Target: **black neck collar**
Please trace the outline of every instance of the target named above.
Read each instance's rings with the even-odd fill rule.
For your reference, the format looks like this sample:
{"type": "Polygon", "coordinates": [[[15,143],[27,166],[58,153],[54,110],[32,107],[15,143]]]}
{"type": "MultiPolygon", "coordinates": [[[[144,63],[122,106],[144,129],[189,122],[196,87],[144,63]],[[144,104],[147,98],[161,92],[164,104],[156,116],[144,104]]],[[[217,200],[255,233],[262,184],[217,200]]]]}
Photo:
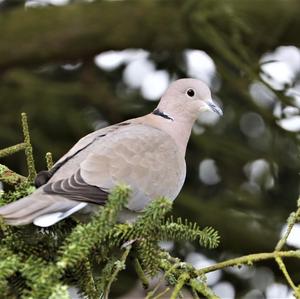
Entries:
{"type": "Polygon", "coordinates": [[[155,115],[162,117],[166,119],[168,119],[174,121],[174,119],[168,115],[158,109],[155,109],[152,113],[155,115]]]}

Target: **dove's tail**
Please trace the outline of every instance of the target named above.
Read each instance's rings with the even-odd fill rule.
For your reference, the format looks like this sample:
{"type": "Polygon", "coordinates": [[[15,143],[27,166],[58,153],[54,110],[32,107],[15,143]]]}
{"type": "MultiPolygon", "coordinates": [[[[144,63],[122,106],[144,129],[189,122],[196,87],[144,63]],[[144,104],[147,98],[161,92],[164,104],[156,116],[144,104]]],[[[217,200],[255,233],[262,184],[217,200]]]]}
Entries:
{"type": "Polygon", "coordinates": [[[31,223],[43,227],[47,227],[52,225],[74,213],[85,207],[88,204],[84,203],[81,203],[58,196],[43,195],[41,200],[40,196],[40,192],[34,192],[33,194],[19,200],[6,205],[0,208],[0,216],[4,219],[7,224],[12,225],[23,225],[31,223]]]}

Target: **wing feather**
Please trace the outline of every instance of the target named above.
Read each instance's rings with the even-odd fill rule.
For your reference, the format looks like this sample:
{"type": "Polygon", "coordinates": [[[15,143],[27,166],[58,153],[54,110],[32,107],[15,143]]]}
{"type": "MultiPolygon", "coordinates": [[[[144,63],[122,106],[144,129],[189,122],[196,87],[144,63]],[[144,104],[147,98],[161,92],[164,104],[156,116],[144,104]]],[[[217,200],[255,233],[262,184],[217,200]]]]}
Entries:
{"type": "Polygon", "coordinates": [[[43,188],[43,190],[46,194],[59,195],[63,196],[65,198],[78,201],[92,203],[100,205],[104,205],[107,199],[109,193],[106,191],[96,186],[91,185],[86,183],[82,178],[79,169],[76,173],[69,178],[46,184],[43,188]]]}

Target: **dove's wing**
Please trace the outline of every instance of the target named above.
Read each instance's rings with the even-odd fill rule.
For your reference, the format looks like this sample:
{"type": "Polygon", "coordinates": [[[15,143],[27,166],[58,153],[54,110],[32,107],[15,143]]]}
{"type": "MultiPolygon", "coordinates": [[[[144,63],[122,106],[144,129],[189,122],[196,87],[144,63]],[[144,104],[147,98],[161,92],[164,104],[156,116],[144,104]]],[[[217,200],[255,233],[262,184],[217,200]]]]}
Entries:
{"type": "MultiPolygon", "coordinates": [[[[131,124],[130,120],[125,122],[122,122],[118,124],[109,126],[98,130],[91,133],[87,135],[82,138],[64,155],[54,164],[51,170],[47,171],[42,171],[38,173],[35,182],[36,187],[39,187],[47,183],[59,169],[63,166],[68,163],[70,165],[69,161],[77,157],[84,151],[87,149],[94,143],[98,140],[116,131],[124,126],[131,124]]],[[[71,173],[70,174],[74,171],[72,167],[67,170],[71,173]]],[[[66,169],[65,170],[65,176],[67,176],[66,169]]]]}
{"type": "MultiPolygon", "coordinates": [[[[87,156],[80,164],[79,168],[70,176],[63,179],[55,180],[56,176],[53,176],[52,180],[42,188],[47,195],[59,195],[69,199],[98,204],[104,204],[111,189],[118,183],[125,183],[131,186],[133,190],[133,194],[129,204],[129,208],[135,210],[142,210],[149,201],[159,196],[165,196],[173,200],[179,192],[183,184],[185,176],[185,163],[183,155],[179,152],[175,143],[169,135],[158,129],[147,125],[138,124],[134,124],[130,126],[124,127],[98,140],[89,148],[87,156]]],[[[57,176],[61,176],[60,172],[64,172],[64,166],[58,171],[57,176]]],[[[65,168],[69,168],[67,164],[65,168]]]]}

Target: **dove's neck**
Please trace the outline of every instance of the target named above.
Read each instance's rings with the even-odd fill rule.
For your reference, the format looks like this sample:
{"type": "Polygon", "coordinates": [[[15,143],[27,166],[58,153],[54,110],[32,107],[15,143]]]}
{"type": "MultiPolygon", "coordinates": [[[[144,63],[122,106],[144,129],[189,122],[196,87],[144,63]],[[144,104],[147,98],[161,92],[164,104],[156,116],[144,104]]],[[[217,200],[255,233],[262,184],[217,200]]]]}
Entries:
{"type": "Polygon", "coordinates": [[[144,119],[144,123],[148,124],[161,130],[165,132],[171,136],[176,143],[179,149],[184,156],[185,154],[187,145],[191,132],[194,121],[191,121],[180,118],[176,118],[176,117],[166,112],[160,110],[156,110],[152,113],[147,115],[144,119]]]}

